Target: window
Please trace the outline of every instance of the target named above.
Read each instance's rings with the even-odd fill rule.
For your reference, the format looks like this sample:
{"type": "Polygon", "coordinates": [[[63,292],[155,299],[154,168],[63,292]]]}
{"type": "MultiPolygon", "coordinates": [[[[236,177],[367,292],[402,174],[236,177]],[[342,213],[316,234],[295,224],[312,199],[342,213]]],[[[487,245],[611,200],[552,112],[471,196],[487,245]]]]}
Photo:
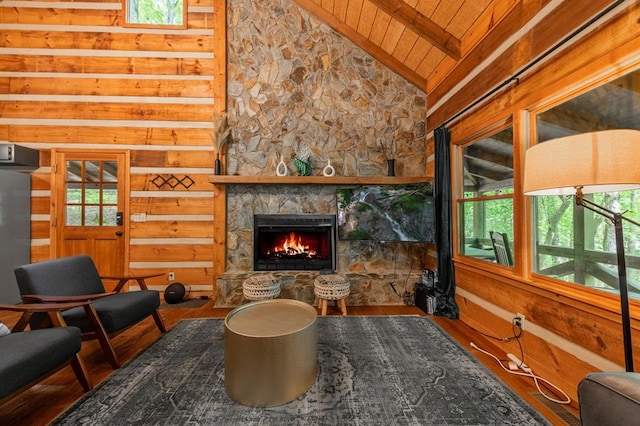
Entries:
{"type": "Polygon", "coordinates": [[[82,161],[67,161],[66,168],[67,172],[66,183],[65,222],[67,226],[117,226],[116,218],[118,209],[117,172],[117,162],[109,161],[82,161]]]}
{"type": "Polygon", "coordinates": [[[186,0],[123,0],[125,15],[125,25],[134,26],[169,26],[181,28],[186,28],[186,0]]]}
{"type": "MultiPolygon", "coordinates": [[[[533,271],[539,274],[590,287],[617,293],[618,283],[614,229],[612,223],[601,216],[574,204],[572,197],[548,196],[532,198],[534,226],[533,271]]],[[[591,90],[536,115],[537,138],[539,143],[555,138],[577,133],[620,128],[640,129],[640,72],[638,70],[591,90]]],[[[640,229],[636,226],[625,222],[623,226],[629,290],[631,296],[640,297],[640,229]]],[[[617,193],[594,194],[587,197],[613,211],[626,212],[625,216],[635,221],[640,221],[640,191],[626,191],[617,193]]]]}
{"type": "Polygon", "coordinates": [[[499,261],[489,233],[494,232],[505,234],[510,251],[513,240],[513,134],[511,126],[472,143],[460,149],[459,168],[460,172],[457,204],[458,208],[459,252],[467,256],[494,262],[499,261]]]}

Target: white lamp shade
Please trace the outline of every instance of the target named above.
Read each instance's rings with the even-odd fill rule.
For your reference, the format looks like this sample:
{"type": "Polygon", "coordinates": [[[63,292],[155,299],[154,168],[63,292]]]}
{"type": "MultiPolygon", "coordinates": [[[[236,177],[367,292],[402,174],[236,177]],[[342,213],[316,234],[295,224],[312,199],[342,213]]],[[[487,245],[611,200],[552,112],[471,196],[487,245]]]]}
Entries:
{"type": "Polygon", "coordinates": [[[528,149],[525,154],[523,192],[528,195],[575,195],[577,187],[582,187],[583,194],[628,190],[640,187],[640,130],[618,129],[572,135],[543,142],[528,149]]]}

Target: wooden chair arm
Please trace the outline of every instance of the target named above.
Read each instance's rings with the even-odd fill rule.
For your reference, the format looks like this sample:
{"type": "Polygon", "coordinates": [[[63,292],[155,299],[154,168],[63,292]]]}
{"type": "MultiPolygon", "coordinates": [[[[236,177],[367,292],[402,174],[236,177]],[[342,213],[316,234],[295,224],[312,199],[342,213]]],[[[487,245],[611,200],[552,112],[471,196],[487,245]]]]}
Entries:
{"type": "Polygon", "coordinates": [[[89,302],[96,299],[108,296],[115,294],[115,292],[109,292],[107,293],[102,293],[87,295],[60,296],[44,295],[24,295],[22,298],[23,302],[28,303],[68,303],[89,302]]]}
{"type": "Polygon", "coordinates": [[[12,328],[12,332],[22,332],[27,327],[34,313],[46,313],[54,326],[59,327],[67,326],[60,312],[64,310],[76,307],[84,307],[86,309],[91,306],[89,301],[79,301],[81,302],[67,303],[39,303],[15,305],[0,304],[0,310],[5,310],[19,312],[23,312],[20,318],[12,328]]]}
{"type": "Polygon", "coordinates": [[[50,312],[52,311],[57,312],[65,310],[76,307],[84,306],[90,303],[89,301],[80,301],[82,302],[64,303],[43,303],[21,304],[16,305],[0,304],[0,310],[5,310],[17,312],[50,312]]]}

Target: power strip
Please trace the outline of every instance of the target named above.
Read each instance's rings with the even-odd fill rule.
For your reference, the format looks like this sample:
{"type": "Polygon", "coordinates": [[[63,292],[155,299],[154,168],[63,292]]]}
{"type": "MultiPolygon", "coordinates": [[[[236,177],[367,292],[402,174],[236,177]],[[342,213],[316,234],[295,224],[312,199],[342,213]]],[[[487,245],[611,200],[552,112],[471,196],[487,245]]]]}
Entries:
{"type": "Polygon", "coordinates": [[[507,353],[507,358],[509,358],[512,362],[516,364],[518,368],[530,374],[532,370],[522,361],[513,354],[511,353],[507,353]]]}

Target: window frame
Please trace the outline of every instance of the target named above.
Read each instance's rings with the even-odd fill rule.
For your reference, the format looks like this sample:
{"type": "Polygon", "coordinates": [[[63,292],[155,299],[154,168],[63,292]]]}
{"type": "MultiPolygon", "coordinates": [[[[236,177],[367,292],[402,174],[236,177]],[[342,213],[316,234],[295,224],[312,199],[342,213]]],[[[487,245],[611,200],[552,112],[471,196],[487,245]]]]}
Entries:
{"type": "Polygon", "coordinates": [[[454,257],[471,262],[479,262],[484,266],[504,268],[514,271],[518,263],[519,256],[515,256],[515,243],[518,236],[516,232],[516,203],[518,198],[515,193],[519,187],[517,176],[516,161],[518,150],[517,145],[518,139],[516,131],[515,121],[510,114],[506,119],[485,128],[459,140],[453,142],[454,146],[453,167],[453,207],[452,218],[455,224],[453,228],[454,257]],[[468,255],[461,250],[461,239],[465,233],[462,224],[463,204],[470,203],[487,202],[505,199],[510,199],[512,204],[512,214],[511,218],[513,229],[514,238],[511,242],[514,266],[503,266],[485,259],[468,255]],[[514,166],[514,181],[512,193],[504,194],[497,194],[464,198],[464,149],[486,138],[504,131],[509,128],[513,131],[512,143],[514,166]]]}
{"type": "MultiPolygon", "coordinates": [[[[621,68],[608,69],[589,78],[577,82],[563,91],[523,110],[528,116],[526,121],[527,133],[525,144],[525,149],[533,146],[538,143],[539,138],[537,122],[539,115],[602,86],[633,72],[640,72],[640,61],[621,68]]],[[[525,277],[535,285],[557,291],[561,290],[574,294],[596,295],[596,297],[603,297],[619,299],[619,291],[614,292],[573,281],[565,280],[548,275],[538,273],[534,268],[537,263],[536,237],[538,224],[534,222],[537,217],[535,197],[527,196],[524,206],[527,213],[522,226],[527,230],[526,253],[529,270],[525,277]]],[[[522,170],[518,173],[522,177],[522,170]]],[[[524,158],[521,164],[524,165],[524,158]]],[[[599,130],[595,128],[591,131],[599,130]]]]}
{"type": "Polygon", "coordinates": [[[132,0],[121,0],[122,6],[122,27],[127,28],[148,28],[157,29],[161,28],[166,29],[176,29],[174,30],[187,29],[188,27],[187,17],[188,15],[188,0],[180,0],[183,2],[182,19],[182,24],[177,25],[169,24],[154,24],[138,23],[128,22],[129,10],[129,5],[132,0]]]}

